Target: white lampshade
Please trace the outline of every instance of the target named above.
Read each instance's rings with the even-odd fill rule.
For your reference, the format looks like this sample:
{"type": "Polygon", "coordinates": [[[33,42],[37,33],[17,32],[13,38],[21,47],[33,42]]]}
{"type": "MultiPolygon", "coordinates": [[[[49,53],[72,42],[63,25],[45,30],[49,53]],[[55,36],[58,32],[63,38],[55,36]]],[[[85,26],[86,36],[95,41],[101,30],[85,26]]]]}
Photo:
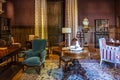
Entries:
{"type": "Polygon", "coordinates": [[[35,36],[36,35],[31,34],[30,36],[29,34],[29,41],[33,40],[35,36]]]}
{"type": "Polygon", "coordinates": [[[65,27],[67,28],[62,28],[62,33],[71,33],[71,28],[65,27]]]}

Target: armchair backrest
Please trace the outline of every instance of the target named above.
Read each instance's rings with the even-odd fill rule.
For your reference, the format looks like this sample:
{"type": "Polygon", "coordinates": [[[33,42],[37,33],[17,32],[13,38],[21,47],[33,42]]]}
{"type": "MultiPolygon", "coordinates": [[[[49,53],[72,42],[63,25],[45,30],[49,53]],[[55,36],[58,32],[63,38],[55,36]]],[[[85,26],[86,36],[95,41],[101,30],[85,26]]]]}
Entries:
{"type": "Polygon", "coordinates": [[[46,41],[47,43],[46,39],[35,39],[33,40],[32,41],[32,50],[39,50],[47,48],[46,47],[46,41]]]}
{"type": "Polygon", "coordinates": [[[99,41],[99,47],[104,47],[105,49],[106,45],[106,41],[105,38],[100,38],[99,41]]]}

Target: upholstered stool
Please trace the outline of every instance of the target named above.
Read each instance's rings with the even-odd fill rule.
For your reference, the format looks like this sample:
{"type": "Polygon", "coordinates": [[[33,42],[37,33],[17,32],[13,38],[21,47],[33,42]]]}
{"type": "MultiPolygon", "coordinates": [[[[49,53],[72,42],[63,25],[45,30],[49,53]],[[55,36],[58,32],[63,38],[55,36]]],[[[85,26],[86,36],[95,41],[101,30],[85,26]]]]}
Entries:
{"type": "Polygon", "coordinates": [[[64,71],[68,70],[67,69],[68,63],[72,61],[72,59],[66,56],[61,56],[60,59],[60,63],[59,68],[61,66],[61,62],[62,60],[65,64],[65,66],[63,70],[64,71]]]}

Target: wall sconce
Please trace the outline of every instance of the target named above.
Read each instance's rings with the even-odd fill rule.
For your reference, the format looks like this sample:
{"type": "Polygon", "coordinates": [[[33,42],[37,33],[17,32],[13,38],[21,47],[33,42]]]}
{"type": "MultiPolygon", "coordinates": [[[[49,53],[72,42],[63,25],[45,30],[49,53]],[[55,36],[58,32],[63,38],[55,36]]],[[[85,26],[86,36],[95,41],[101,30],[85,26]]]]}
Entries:
{"type": "Polygon", "coordinates": [[[4,11],[2,9],[2,4],[6,2],[5,0],[0,0],[0,13],[1,15],[4,11]]]}
{"type": "Polygon", "coordinates": [[[84,31],[88,31],[89,29],[89,22],[87,17],[84,18],[82,24],[83,22],[84,31]]]}
{"type": "Polygon", "coordinates": [[[65,34],[65,44],[66,42],[69,47],[70,45],[70,38],[71,28],[67,27],[63,28],[62,29],[62,33],[65,34]]]}

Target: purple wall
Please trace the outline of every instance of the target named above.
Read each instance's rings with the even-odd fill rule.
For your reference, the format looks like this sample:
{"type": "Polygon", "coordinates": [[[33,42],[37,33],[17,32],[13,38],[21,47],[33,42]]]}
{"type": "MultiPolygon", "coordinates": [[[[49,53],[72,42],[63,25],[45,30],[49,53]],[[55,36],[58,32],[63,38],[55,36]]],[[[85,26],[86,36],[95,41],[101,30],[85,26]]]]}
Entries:
{"type": "Polygon", "coordinates": [[[114,0],[78,0],[78,20],[79,26],[82,25],[82,21],[84,17],[88,17],[90,24],[91,27],[94,27],[95,23],[94,25],[94,20],[97,19],[109,19],[110,24],[110,28],[111,26],[114,27],[115,25],[115,10],[114,6],[115,8],[114,4],[114,0]]]}
{"type": "MultiPolygon", "coordinates": [[[[110,27],[114,27],[115,25],[115,1],[113,0],[78,0],[78,22],[79,26],[82,25],[82,21],[84,17],[88,17],[90,24],[91,27],[94,27],[94,20],[97,19],[109,19],[110,23],[110,27]]],[[[8,1],[12,1],[14,2],[14,4],[11,2],[10,4],[10,2],[7,4],[8,6],[7,14],[9,18],[10,17],[12,20],[12,25],[23,26],[29,26],[34,25],[35,20],[34,17],[35,12],[34,8],[35,10],[34,4],[35,6],[34,0],[10,0],[8,1]]],[[[118,13],[120,13],[119,9],[118,11],[117,9],[118,13]]],[[[118,0],[119,4],[120,2],[119,0],[118,0]]]]}
{"type": "Polygon", "coordinates": [[[19,0],[9,0],[6,5],[7,5],[7,9],[6,13],[7,11],[7,15],[10,19],[11,17],[11,25],[14,26],[21,26],[25,27],[30,26],[34,26],[35,21],[34,18],[35,14],[34,16],[35,12],[34,8],[35,10],[34,4],[35,6],[34,0],[21,0],[23,1],[19,0]]]}

